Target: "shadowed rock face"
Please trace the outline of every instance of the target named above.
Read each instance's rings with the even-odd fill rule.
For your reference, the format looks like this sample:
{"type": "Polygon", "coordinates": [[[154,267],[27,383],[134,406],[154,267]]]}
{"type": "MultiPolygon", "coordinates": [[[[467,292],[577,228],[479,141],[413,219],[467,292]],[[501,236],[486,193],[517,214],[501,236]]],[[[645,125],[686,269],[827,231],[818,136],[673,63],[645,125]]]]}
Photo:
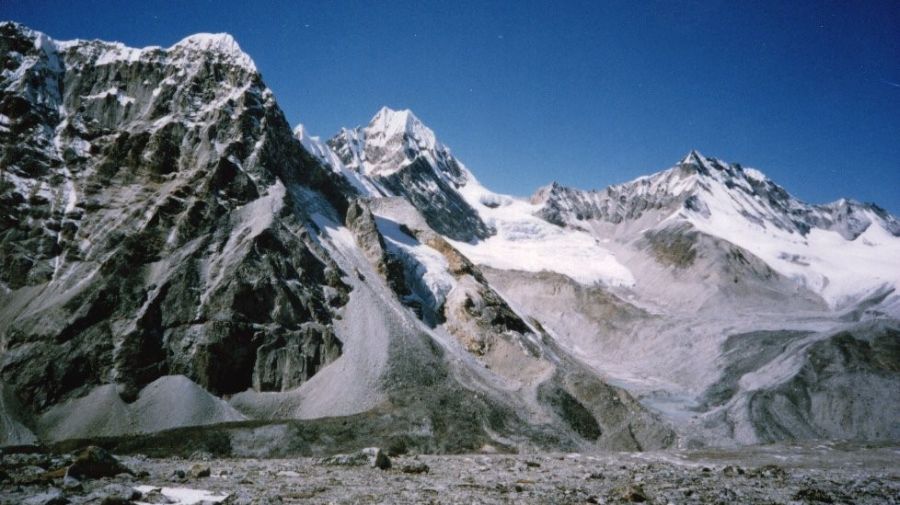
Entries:
{"type": "MultiPolygon", "coordinates": [[[[486,238],[492,233],[472,208],[447,181],[435,174],[435,169],[424,158],[418,158],[414,162],[397,172],[386,176],[380,176],[375,179],[393,193],[407,198],[423,215],[430,226],[439,233],[454,240],[469,241],[486,238]]],[[[450,163],[456,164],[451,157],[450,163]]]]}
{"type": "Polygon", "coordinates": [[[235,393],[257,383],[265,390],[295,387],[339,355],[341,347],[329,327],[348,290],[332,262],[318,250],[292,200],[293,187],[307,186],[343,209],[347,185],[314,162],[296,142],[272,96],[246,57],[188,39],[168,49],[136,50],[102,42],[53,43],[43,35],[12,23],[0,24],[0,53],[3,57],[0,105],[6,123],[0,129],[0,284],[0,337],[3,349],[0,375],[30,407],[39,410],[108,380],[120,383],[125,400],[133,399],[138,388],[165,374],[184,374],[216,394],[235,393]]]}

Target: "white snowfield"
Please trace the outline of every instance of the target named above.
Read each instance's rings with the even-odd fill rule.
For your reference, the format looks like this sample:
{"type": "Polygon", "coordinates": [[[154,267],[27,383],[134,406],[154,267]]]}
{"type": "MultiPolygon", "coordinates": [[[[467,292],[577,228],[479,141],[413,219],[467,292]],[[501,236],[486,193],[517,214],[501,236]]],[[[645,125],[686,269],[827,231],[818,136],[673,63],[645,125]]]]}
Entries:
{"type": "MultiPolygon", "coordinates": [[[[709,213],[681,208],[672,219],[689,221],[699,231],[725,240],[751,252],[780,274],[795,279],[820,296],[834,309],[884,289],[896,289],[900,284],[900,238],[891,234],[885,227],[884,220],[869,209],[858,210],[870,224],[863,233],[851,240],[844,237],[838,232],[813,226],[806,235],[774,225],[778,213],[764,199],[725,187],[720,171],[711,166],[709,158],[700,157],[710,172],[710,176],[692,175],[696,179],[704,178],[704,183],[696,193],[708,209],[709,213]]],[[[768,181],[767,177],[756,169],[744,169],[744,174],[758,181],[768,181]]],[[[792,206],[811,208],[811,206],[791,198],[792,206]]],[[[746,182],[734,178],[735,183],[746,182]]]]}
{"type": "Polygon", "coordinates": [[[588,285],[599,283],[614,286],[632,286],[635,281],[631,271],[616,259],[615,255],[608,249],[604,247],[599,239],[584,231],[560,227],[536,216],[540,206],[530,203],[525,199],[494,193],[483,187],[467,169],[463,168],[469,181],[458,189],[464,199],[476,210],[486,224],[496,230],[496,234],[484,240],[474,243],[453,241],[453,245],[476,263],[500,269],[534,272],[548,271],[565,275],[580,283],[588,285]]]}

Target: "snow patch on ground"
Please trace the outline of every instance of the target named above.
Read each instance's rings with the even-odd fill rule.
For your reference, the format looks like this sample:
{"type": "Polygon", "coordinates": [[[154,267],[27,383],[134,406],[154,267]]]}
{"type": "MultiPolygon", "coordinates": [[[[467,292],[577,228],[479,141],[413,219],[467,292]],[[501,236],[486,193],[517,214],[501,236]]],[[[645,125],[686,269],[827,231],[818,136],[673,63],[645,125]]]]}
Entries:
{"type": "MultiPolygon", "coordinates": [[[[147,485],[143,485],[133,487],[144,495],[155,490],[171,501],[167,502],[172,505],[192,505],[200,503],[219,503],[228,498],[229,494],[217,494],[211,491],[198,489],[175,487],[172,488],[166,487],[161,488],[147,485]]],[[[141,501],[136,502],[141,505],[150,505],[149,503],[141,501]]]]}

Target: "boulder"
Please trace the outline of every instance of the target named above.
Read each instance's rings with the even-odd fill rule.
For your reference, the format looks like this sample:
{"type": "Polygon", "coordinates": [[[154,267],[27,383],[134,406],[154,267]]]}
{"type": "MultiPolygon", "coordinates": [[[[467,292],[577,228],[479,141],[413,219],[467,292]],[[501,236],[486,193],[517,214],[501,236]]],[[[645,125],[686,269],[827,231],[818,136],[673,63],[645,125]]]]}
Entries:
{"type": "Polygon", "coordinates": [[[190,476],[195,479],[203,478],[211,476],[211,471],[209,466],[197,463],[193,465],[189,471],[190,476]]]}
{"type": "Polygon", "coordinates": [[[75,460],[67,469],[65,476],[81,480],[87,478],[93,479],[105,477],[112,477],[122,473],[134,475],[133,471],[121,464],[117,459],[104,449],[96,446],[89,446],[78,455],[75,460]]]}
{"type": "Polygon", "coordinates": [[[384,470],[391,468],[391,462],[386,453],[379,448],[375,447],[370,447],[351,454],[339,454],[320,459],[318,464],[329,466],[363,466],[367,465],[384,470]]]}

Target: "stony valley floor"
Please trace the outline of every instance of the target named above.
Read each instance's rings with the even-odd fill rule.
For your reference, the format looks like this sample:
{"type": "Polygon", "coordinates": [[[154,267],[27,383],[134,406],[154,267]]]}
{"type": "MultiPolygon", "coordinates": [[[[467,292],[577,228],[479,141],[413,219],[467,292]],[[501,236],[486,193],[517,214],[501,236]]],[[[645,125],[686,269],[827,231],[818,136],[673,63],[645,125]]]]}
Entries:
{"type": "Polygon", "coordinates": [[[33,478],[51,467],[66,463],[71,457],[34,454],[3,455],[5,479],[0,486],[0,504],[50,505],[55,504],[193,503],[260,504],[402,503],[467,504],[533,503],[538,504],[627,503],[671,504],[754,504],[833,503],[866,504],[900,503],[900,447],[851,447],[831,444],[812,446],[770,446],[732,450],[644,453],[476,455],[444,456],[404,455],[391,458],[391,468],[384,470],[365,464],[355,466],[327,465],[317,458],[273,459],[214,459],[198,453],[193,459],[152,459],[139,456],[123,456],[119,460],[136,474],[77,481],[59,478],[40,484],[33,478]]]}

